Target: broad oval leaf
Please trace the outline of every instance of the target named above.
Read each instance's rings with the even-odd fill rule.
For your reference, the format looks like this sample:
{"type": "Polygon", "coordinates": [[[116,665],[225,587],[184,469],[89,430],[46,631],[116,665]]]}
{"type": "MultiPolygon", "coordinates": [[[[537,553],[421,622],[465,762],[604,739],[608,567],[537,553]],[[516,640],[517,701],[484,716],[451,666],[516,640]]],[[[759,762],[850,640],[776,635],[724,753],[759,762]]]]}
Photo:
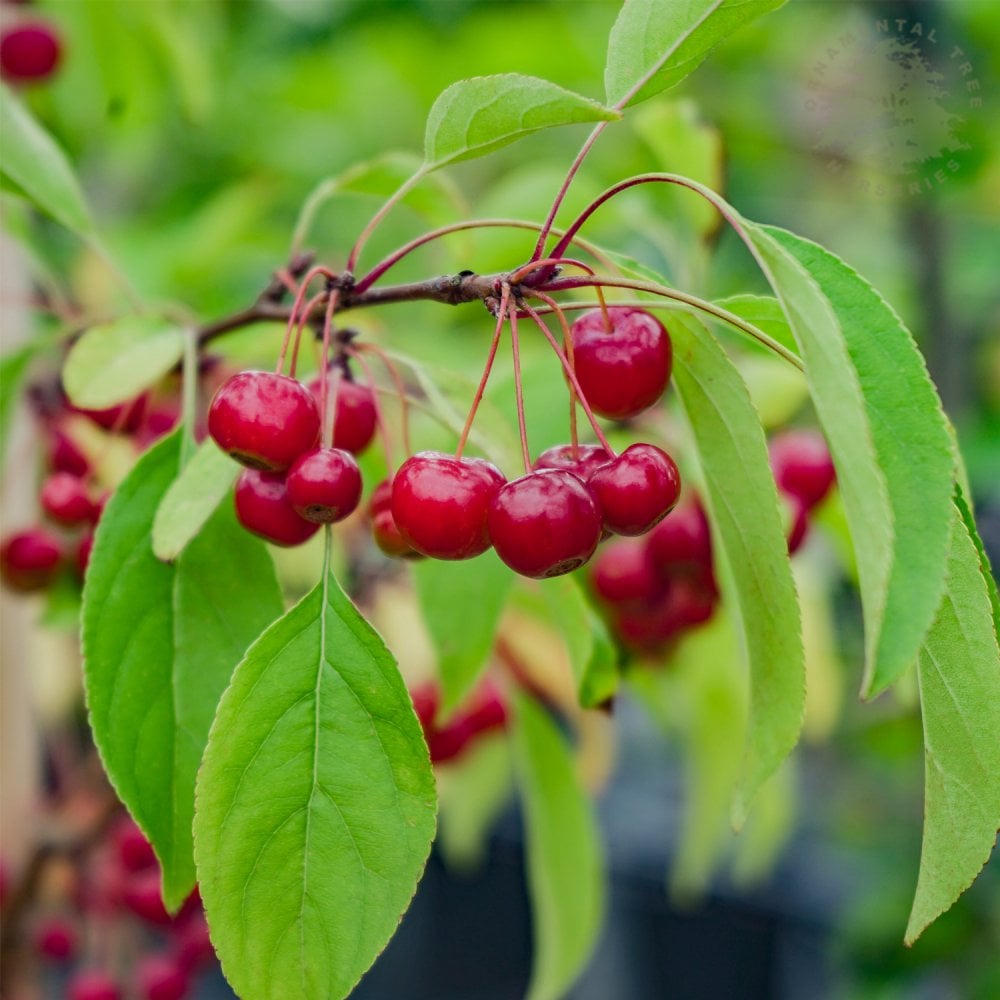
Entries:
{"type": "Polygon", "coordinates": [[[76,341],[67,356],[62,375],[64,388],[72,403],[79,407],[96,409],[109,407],[129,400],[156,382],[177,365],[183,355],[185,339],[184,329],[171,321],[152,316],[129,315],[112,322],[91,327],[76,341]]]}
{"type": "Polygon", "coordinates": [[[38,208],[82,236],[92,236],[93,227],[80,185],[65,155],[53,139],[9,88],[0,83],[0,133],[3,137],[0,158],[0,175],[6,178],[38,208]]]}
{"type": "Polygon", "coordinates": [[[152,537],[153,550],[158,559],[173,561],[197,534],[228,493],[240,470],[240,466],[218,447],[211,438],[206,438],[183,468],[177,479],[172,483],[158,507],[153,524],[152,537]]]}
{"type": "Polygon", "coordinates": [[[200,889],[225,975],[243,1000],[291,996],[307,1000],[335,1000],[346,996],[388,941],[408,905],[426,861],[435,826],[435,786],[428,753],[408,695],[390,652],[326,570],[322,582],[258,639],[241,662],[221,702],[198,779],[195,839],[200,889]]]}
{"type": "Polygon", "coordinates": [[[745,763],[734,806],[734,820],[740,825],[755,791],[777,768],[797,742],[804,712],[805,672],[800,613],[788,556],[776,488],[769,466],[765,437],[747,389],[735,367],[710,333],[690,320],[678,318],[673,325],[675,384],[690,425],[704,482],[706,503],[713,527],[713,540],[729,572],[722,577],[741,629],[750,671],[750,709],[745,763]]]}
{"type": "Polygon", "coordinates": [[[515,717],[512,738],[521,791],[525,823],[526,863],[534,922],[534,962],[527,1000],[560,1000],[580,974],[593,952],[603,917],[605,891],[600,840],[591,808],[581,787],[567,742],[545,710],[527,694],[519,693],[514,697],[515,717]]]}
{"type": "Polygon", "coordinates": [[[149,451],[113,495],[99,522],[86,578],[81,619],[86,695],[95,742],[115,789],[152,842],[163,867],[164,898],[170,906],[178,907],[195,883],[192,834],[195,777],[218,700],[249,644],[282,612],[282,599],[265,545],[238,526],[230,506],[219,508],[174,566],[165,565],[154,556],[150,540],[154,515],[179,466],[179,433],[175,433],[149,451]]]}
{"type": "Polygon", "coordinates": [[[446,88],[434,103],[428,115],[425,137],[425,169],[432,170],[450,163],[486,155],[526,135],[555,126],[586,122],[609,121],[621,118],[621,113],[541,78],[509,73],[462,80],[446,88]]]}
{"type": "Polygon", "coordinates": [[[989,859],[1000,824],[1000,658],[985,568],[960,511],[953,515],[951,544],[944,595],[917,663],[925,750],[924,830],[918,884],[904,940],[909,944],[966,890],[989,859]]]}
{"type": "Polygon", "coordinates": [[[609,106],[626,107],[649,98],[679,82],[700,64],[714,45],[749,22],[783,5],[784,0],[626,0],[610,33],[605,76],[606,98],[609,106]]]}
{"type": "Polygon", "coordinates": [[[515,576],[491,550],[476,559],[454,562],[429,559],[413,565],[413,572],[421,610],[438,658],[438,671],[442,694],[442,722],[457,708],[473,689],[491,654],[501,616],[515,576]]]}
{"type": "Polygon", "coordinates": [[[905,326],[875,290],[845,263],[815,244],[777,228],[750,224],[746,227],[784,309],[798,342],[816,409],[832,451],[858,563],[866,633],[866,661],[863,693],[874,696],[891,684],[913,663],[932,620],[942,592],[948,545],[955,454],[941,406],[922,358],[905,326]]]}

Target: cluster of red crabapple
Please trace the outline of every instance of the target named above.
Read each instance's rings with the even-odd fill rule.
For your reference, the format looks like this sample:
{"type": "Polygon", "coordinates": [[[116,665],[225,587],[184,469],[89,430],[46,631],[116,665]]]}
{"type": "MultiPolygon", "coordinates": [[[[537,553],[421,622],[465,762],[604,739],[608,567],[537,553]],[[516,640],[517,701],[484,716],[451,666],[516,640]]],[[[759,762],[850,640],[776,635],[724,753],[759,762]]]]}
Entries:
{"type": "MultiPolygon", "coordinates": [[[[476,557],[492,546],[507,565],[527,577],[549,577],[572,571],[588,561],[606,534],[641,536],[666,516],[678,500],[681,476],[669,454],[652,444],[636,443],[617,456],[605,446],[574,443],[551,448],[539,455],[525,474],[509,482],[499,468],[484,459],[429,451],[414,454],[373,494],[372,511],[376,539],[388,553],[454,560],[476,557]]],[[[348,448],[338,445],[338,429],[346,424],[353,431],[353,418],[342,416],[342,397],[361,391],[353,382],[342,380],[333,393],[336,399],[332,444],[319,445],[324,415],[314,392],[288,375],[248,370],[233,377],[219,389],[209,409],[209,432],[220,447],[247,467],[235,490],[236,511],[243,526],[278,544],[296,544],[311,536],[320,524],[338,521],[355,509],[361,494],[361,476],[348,448]]],[[[644,309],[611,306],[586,312],[573,323],[569,334],[575,389],[593,412],[616,421],[631,418],[658,401],[669,381],[672,358],[670,338],[661,322],[644,309]]],[[[374,399],[369,392],[372,433],[376,422],[374,399]]]]}
{"type": "Polygon", "coordinates": [[[167,912],[161,896],[159,867],[150,843],[131,819],[122,815],[82,859],[51,867],[28,923],[34,956],[64,981],[67,1000],[122,1000],[126,995],[141,1000],[186,1000],[198,978],[215,963],[215,957],[199,895],[194,891],[174,917],[167,912]],[[145,953],[127,967],[120,962],[123,952],[115,944],[116,939],[141,937],[145,953]]]}
{"type": "Polygon", "coordinates": [[[93,464],[74,438],[69,422],[73,416],[87,418],[104,432],[128,436],[141,451],[172,428],[179,418],[179,408],[175,400],[154,401],[148,392],[123,404],[104,409],[82,409],[70,406],[59,386],[37,384],[30,395],[44,444],[46,472],[39,489],[39,505],[46,522],[11,533],[0,542],[0,578],[13,591],[30,592],[48,589],[67,568],[82,578],[90,556],[94,530],[107,497],[96,476],[93,464]]]}
{"type": "MultiPolygon", "coordinates": [[[[643,538],[617,539],[605,546],[592,567],[589,584],[613,632],[624,646],[638,653],[660,653],[687,631],[711,618],[719,597],[708,521],[697,496],[686,497],[672,514],[643,538]]],[[[836,479],[833,463],[823,436],[811,430],[790,430],[775,436],[768,447],[773,475],[788,512],[787,542],[790,554],[802,547],[808,532],[810,514],[829,493],[836,479]]]]}

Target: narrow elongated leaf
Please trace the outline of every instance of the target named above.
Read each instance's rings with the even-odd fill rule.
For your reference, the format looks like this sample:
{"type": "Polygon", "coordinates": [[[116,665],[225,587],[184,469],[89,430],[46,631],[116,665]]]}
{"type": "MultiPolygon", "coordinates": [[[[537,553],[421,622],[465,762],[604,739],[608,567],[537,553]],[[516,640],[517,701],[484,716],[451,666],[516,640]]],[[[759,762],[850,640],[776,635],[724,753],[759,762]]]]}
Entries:
{"type": "Polygon", "coordinates": [[[750,708],[746,758],[733,815],[739,824],[756,789],[771,775],[797,742],[804,711],[805,671],[799,609],[788,557],[776,488],[769,467],[765,438],[746,388],[731,361],[708,331],[680,318],[674,323],[675,382],[693,433],[713,528],[713,540],[730,571],[722,577],[739,620],[750,671],[750,708]]]}
{"type": "Polygon", "coordinates": [[[428,115],[425,138],[425,170],[436,169],[450,163],[486,155],[524,136],[550,127],[585,122],[608,121],[620,118],[620,113],[544,79],[511,73],[462,80],[446,88],[434,103],[428,115]]]}
{"type": "Polygon", "coordinates": [[[565,576],[543,581],[539,584],[549,609],[551,620],[562,633],[576,683],[580,705],[585,708],[592,708],[605,703],[615,694],[618,681],[615,650],[606,626],[590,605],[573,576],[565,576]]]}
{"type": "Polygon", "coordinates": [[[442,692],[442,721],[459,705],[472,690],[490,656],[501,615],[515,577],[493,552],[489,551],[473,560],[450,562],[429,559],[416,564],[413,569],[419,599],[425,622],[438,655],[438,669],[442,692]]]}
{"type": "Polygon", "coordinates": [[[995,634],[1000,644],[1000,595],[995,577],[986,551],[974,520],[973,514],[966,499],[965,494],[960,486],[956,486],[955,503],[964,523],[965,527],[973,542],[979,559],[979,565],[985,581],[990,602],[995,634]]]}
{"type": "Polygon", "coordinates": [[[626,0],[610,33],[605,76],[607,105],[626,107],[651,97],[676,84],[696,68],[717,43],[754,19],[780,7],[784,0],[626,0]]]}
{"type": "Polygon", "coordinates": [[[439,771],[440,817],[437,846],[449,865],[460,871],[467,872],[479,867],[486,853],[489,834],[501,811],[509,800],[512,789],[511,757],[506,734],[502,733],[487,734],[472,743],[467,752],[439,771]]]}
{"type": "Polygon", "coordinates": [[[534,920],[534,963],[527,1000],[560,1000],[584,968],[596,942],[603,915],[604,895],[600,841],[590,806],[580,786],[566,741],[544,709],[522,692],[516,696],[513,744],[521,786],[525,821],[528,880],[534,920]]]}
{"type": "Polygon", "coordinates": [[[82,235],[91,235],[93,228],[80,186],[65,155],[52,138],[7,86],[0,84],[0,134],[3,138],[0,160],[0,175],[6,178],[38,208],[64,225],[82,235]]]}
{"type": "Polygon", "coordinates": [[[152,535],[153,550],[158,559],[173,561],[194,537],[227,495],[240,470],[240,466],[218,448],[211,438],[207,438],[200,446],[167,491],[156,512],[152,535]]]}
{"type": "Polygon", "coordinates": [[[816,409],[831,448],[858,561],[866,630],[866,663],[863,691],[870,696],[881,692],[914,662],[942,593],[948,543],[955,458],[943,413],[923,360],[903,323],[872,287],[843,262],[820,247],[781,229],[750,225],[750,237],[770,272],[768,277],[783,304],[801,352],[816,409]]]}
{"type": "Polygon", "coordinates": [[[112,322],[89,328],[75,343],[67,356],[62,375],[63,384],[70,399],[77,406],[94,409],[109,407],[130,399],[159,380],[179,362],[184,350],[184,330],[176,324],[161,317],[129,315],[112,322]]]}
{"type": "Polygon", "coordinates": [[[991,855],[1000,823],[1000,655],[993,623],[990,598],[977,551],[959,511],[954,513],[945,592],[919,658],[918,673],[925,748],[925,816],[920,868],[915,897],[905,937],[911,944],[938,915],[948,909],[974,880],[991,855]]]}
{"type": "MultiPolygon", "coordinates": [[[[752,323],[791,351],[798,353],[798,348],[780,300],[776,297],[751,294],[737,294],[717,301],[713,303],[752,323]]],[[[762,345],[757,345],[751,341],[746,341],[747,346],[763,351],[768,350],[762,345]]]]}
{"type": "Polygon", "coordinates": [[[175,433],[148,452],[112,497],[99,524],[87,573],[82,616],[82,634],[87,700],[95,741],[115,789],[151,840],[163,867],[164,895],[168,905],[178,906],[195,882],[192,835],[195,777],[217,702],[240,658],[257,635],[282,612],[281,596],[265,546],[238,526],[229,505],[219,509],[172,567],[158,561],[151,550],[153,514],[179,469],[179,435],[175,433]]]}
{"type": "Polygon", "coordinates": [[[430,760],[410,700],[390,652],[325,569],[322,582],[260,637],[241,662],[220,705],[198,779],[195,839],[200,888],[225,975],[243,1000],[294,996],[303,1000],[339,1000],[347,995],[387,942],[411,898],[428,854],[435,824],[435,789],[430,760]]]}

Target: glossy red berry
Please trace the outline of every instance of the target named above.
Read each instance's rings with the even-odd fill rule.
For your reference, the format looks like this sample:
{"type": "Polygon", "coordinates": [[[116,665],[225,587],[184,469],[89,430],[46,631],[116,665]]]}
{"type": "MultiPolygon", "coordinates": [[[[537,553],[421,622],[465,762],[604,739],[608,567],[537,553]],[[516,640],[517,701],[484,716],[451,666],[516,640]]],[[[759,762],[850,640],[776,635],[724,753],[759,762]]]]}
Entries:
{"type": "Polygon", "coordinates": [[[699,577],[711,570],[712,562],[711,538],[707,519],[700,505],[688,501],[676,509],[651,531],[648,541],[650,555],[658,571],[672,578],[685,575],[699,577]]]}
{"type": "Polygon", "coordinates": [[[215,951],[210,939],[208,926],[203,914],[194,914],[188,919],[179,924],[173,936],[173,953],[180,968],[189,975],[195,974],[201,969],[211,964],[216,959],[215,951]]]}
{"type": "Polygon", "coordinates": [[[136,872],[155,867],[157,862],[152,845],[131,817],[125,816],[117,823],[112,833],[112,839],[117,856],[123,868],[129,872],[136,872]]]}
{"type": "Polygon", "coordinates": [[[601,510],[605,529],[621,535],[642,535],[658,523],[673,509],[680,495],[681,482],[677,466],[668,454],[652,444],[639,443],[630,446],[620,455],[592,473],[587,483],[601,510]]]}
{"type": "Polygon", "coordinates": [[[472,558],[490,547],[490,537],[487,526],[487,512],[493,499],[505,481],[502,472],[490,463],[480,458],[457,458],[443,453],[426,451],[418,453],[404,462],[393,479],[391,509],[400,534],[411,547],[425,555],[448,560],[472,558]]]}
{"type": "Polygon", "coordinates": [[[312,449],[317,443],[320,431],[319,412],[312,395],[307,388],[295,379],[281,374],[259,371],[244,371],[228,379],[216,393],[210,405],[208,417],[209,432],[220,448],[248,467],[272,472],[285,470],[302,454],[312,449]]]}
{"type": "Polygon", "coordinates": [[[294,546],[305,542],[319,529],[319,525],[305,520],[296,513],[288,497],[284,474],[272,473],[247,468],[240,476],[235,486],[234,497],[237,518],[246,529],[272,543],[281,546],[294,546]]]}
{"type": "MultiPolygon", "coordinates": [[[[359,455],[371,443],[376,430],[377,422],[375,397],[371,387],[341,378],[337,383],[333,435],[333,446],[359,455]]],[[[321,397],[320,378],[315,378],[309,387],[318,405],[321,397]]]]}
{"type": "Polygon", "coordinates": [[[51,917],[38,926],[35,936],[35,944],[38,952],[43,958],[56,962],[65,962],[74,958],[78,950],[79,944],[79,937],[75,927],[69,920],[59,917],[51,917]]]}
{"type": "Polygon", "coordinates": [[[595,594],[606,603],[614,605],[655,600],[663,596],[667,588],[667,582],[655,569],[645,540],[630,538],[620,538],[607,543],[596,556],[590,574],[592,584],[595,594]]]}
{"type": "Polygon", "coordinates": [[[75,412],[85,415],[94,423],[109,432],[124,434],[130,434],[136,432],[142,424],[145,414],[149,395],[144,393],[132,400],[108,408],[96,409],[75,408],[75,412]]]}
{"type": "Polygon", "coordinates": [[[554,468],[572,472],[585,481],[599,468],[612,460],[613,456],[601,445],[589,444],[578,444],[575,451],[571,443],[552,447],[540,453],[533,465],[533,469],[554,468]]]}
{"type": "Polygon", "coordinates": [[[74,526],[92,521],[97,507],[91,499],[86,485],[82,479],[68,472],[57,472],[50,476],[43,484],[40,495],[40,503],[43,510],[52,520],[67,526],[74,526]]]}
{"type": "Polygon", "coordinates": [[[77,546],[75,554],[75,564],[78,575],[81,579],[85,577],[86,571],[89,564],[94,542],[94,536],[92,532],[88,532],[80,540],[77,546]]]}
{"type": "Polygon", "coordinates": [[[332,523],[343,519],[355,510],[360,500],[362,488],[362,477],[356,461],[350,452],[337,448],[319,448],[300,456],[288,471],[286,481],[287,495],[296,513],[305,520],[319,524],[332,523]]]}
{"type": "Polygon", "coordinates": [[[808,510],[802,501],[793,496],[788,496],[786,502],[788,511],[787,536],[787,542],[789,554],[793,554],[799,550],[807,538],[809,529],[808,510]]]}
{"type": "Polygon", "coordinates": [[[385,480],[377,485],[371,496],[369,507],[369,513],[372,523],[372,533],[377,545],[387,555],[397,558],[422,558],[422,555],[410,546],[400,532],[392,513],[392,480],[385,480]]]}
{"type": "Polygon", "coordinates": [[[112,977],[98,970],[84,970],[74,974],[70,979],[68,985],[68,1000],[121,1000],[122,994],[118,985],[112,977]]]}
{"type": "Polygon", "coordinates": [[[170,925],[172,919],[163,902],[161,890],[161,878],[159,868],[143,870],[133,874],[122,888],[122,901],[126,908],[145,921],[155,926],[165,927],[170,925]]]}
{"type": "Polygon", "coordinates": [[[4,30],[0,36],[0,73],[4,78],[17,83],[41,81],[51,75],[58,66],[61,56],[61,44],[52,26],[42,21],[23,21],[4,30]]]}
{"type": "Polygon", "coordinates": [[[12,535],[5,539],[0,547],[0,576],[8,587],[16,591],[28,592],[43,589],[50,584],[58,572],[63,556],[62,546],[59,540],[42,528],[32,528],[12,535]]]}
{"type": "Polygon", "coordinates": [[[777,485],[781,491],[800,500],[808,510],[823,500],[834,484],[835,470],[826,442],[819,432],[808,430],[793,430],[778,435],[771,442],[769,447],[771,464],[777,485]]]}
{"type": "Polygon", "coordinates": [[[659,320],[644,310],[632,307],[612,306],[607,311],[613,329],[608,330],[602,310],[594,310],[581,315],[571,326],[575,373],[587,401],[595,412],[608,418],[625,419],[636,415],[657,401],[665,390],[671,374],[672,350],[669,335],[659,320]]]}
{"type": "Polygon", "coordinates": [[[188,976],[177,960],[172,956],[165,954],[157,954],[144,957],[139,963],[136,974],[137,996],[142,1000],[180,1000],[189,995],[190,986],[188,976]]]}
{"type": "Polygon", "coordinates": [[[507,484],[498,492],[489,509],[488,527],[496,552],[506,564],[522,575],[537,578],[551,577],[572,571],[587,562],[594,552],[601,536],[601,514],[589,490],[577,476],[564,470],[542,469],[528,474],[507,484]]]}
{"type": "Polygon", "coordinates": [[[49,451],[49,464],[54,472],[65,472],[80,477],[87,475],[91,466],[88,460],[69,435],[57,428],[52,431],[52,436],[49,451]]]}

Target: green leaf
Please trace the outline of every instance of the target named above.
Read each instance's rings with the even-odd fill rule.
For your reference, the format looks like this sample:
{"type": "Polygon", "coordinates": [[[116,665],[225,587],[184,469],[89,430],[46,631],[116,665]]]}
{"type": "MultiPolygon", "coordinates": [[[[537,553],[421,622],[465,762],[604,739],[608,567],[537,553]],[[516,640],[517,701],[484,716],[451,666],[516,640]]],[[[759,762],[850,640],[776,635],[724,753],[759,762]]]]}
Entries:
{"type": "Polygon", "coordinates": [[[346,996],[388,941],[412,896],[427,857],[435,826],[435,787],[429,757],[411,702],[391,654],[325,568],[322,582],[260,637],[239,665],[219,707],[198,780],[195,839],[200,888],[223,970],[242,1000],[295,995],[302,1000],[337,1000],[346,996]]]}
{"type": "Polygon", "coordinates": [[[830,446],[858,560],[866,636],[865,695],[877,695],[913,664],[941,596],[947,554],[955,457],[940,402],[910,333],[878,293],[847,265],[817,245],[777,228],[749,225],[749,235],[769,273],[768,278],[782,302],[800,348],[816,409],[830,446]]]}
{"type": "Polygon", "coordinates": [[[623,108],[647,99],[676,84],[696,68],[718,42],[756,18],[780,7],[786,0],[671,0],[626,0],[610,33],[605,76],[607,105],[623,108]]]}
{"type": "MultiPolygon", "coordinates": [[[[780,300],[776,297],[751,294],[738,294],[723,299],[715,300],[714,304],[752,323],[794,353],[798,354],[798,347],[780,300]]],[[[773,356],[767,348],[752,341],[744,341],[745,346],[761,351],[773,356]]]]}
{"type": "Polygon", "coordinates": [[[211,438],[207,438],[200,446],[167,491],[157,510],[153,524],[152,539],[153,550],[158,559],[173,561],[197,534],[228,493],[240,470],[240,466],[218,448],[211,438]]]}
{"type": "Polygon", "coordinates": [[[961,486],[956,485],[955,504],[977,551],[981,571],[985,581],[990,602],[995,634],[1000,643],[1000,595],[995,577],[993,573],[989,558],[979,534],[973,515],[961,486]]]}
{"type": "Polygon", "coordinates": [[[603,916],[604,890],[601,847],[594,817],[578,780],[568,744],[544,709],[523,692],[515,696],[515,723],[512,736],[515,759],[520,780],[526,829],[526,850],[529,887],[534,921],[534,964],[527,1000],[560,1000],[585,967],[595,945],[603,916]]]}
{"type": "Polygon", "coordinates": [[[20,390],[32,361],[39,351],[38,344],[26,344],[7,353],[0,360],[0,436],[0,466],[4,466],[6,459],[6,444],[10,426],[16,411],[16,405],[21,397],[20,390]]]}
{"type": "Polygon", "coordinates": [[[781,851],[795,828],[796,820],[795,769],[795,757],[790,757],[761,788],[745,827],[736,841],[732,865],[733,882],[742,888],[747,890],[767,877],[772,871],[781,851]]]}
{"type": "Polygon", "coordinates": [[[705,501],[713,527],[713,542],[729,571],[722,580],[742,629],[743,642],[750,671],[750,709],[746,757],[733,815],[739,825],[757,788],[773,773],[797,742],[804,711],[805,671],[799,609],[789,561],[776,488],[769,466],[766,443],[760,422],[740,375],[710,332],[690,321],[678,319],[673,326],[674,380],[691,428],[705,487],[705,501]]]}
{"type": "Polygon", "coordinates": [[[429,559],[415,564],[413,570],[419,601],[430,636],[438,656],[438,669],[442,694],[442,722],[458,707],[474,687],[491,654],[501,615],[514,580],[514,574],[490,551],[475,559],[453,562],[429,559]]]}
{"type": "MultiPolygon", "coordinates": [[[[391,151],[368,161],[354,165],[338,175],[326,178],[315,187],[303,204],[295,229],[292,246],[301,247],[305,241],[320,209],[335,196],[348,193],[365,194],[387,199],[422,169],[423,162],[416,154],[400,151],[391,151]]],[[[453,221],[456,211],[461,217],[470,213],[465,200],[456,185],[444,175],[437,175],[407,193],[402,202],[433,222],[453,221]]]]}
{"type": "Polygon", "coordinates": [[[486,155],[526,135],[551,127],[576,123],[617,120],[621,114],[583,96],[567,90],[547,80],[513,73],[464,79],[446,88],[434,103],[428,115],[425,138],[425,170],[433,170],[450,163],[486,155]]]}
{"type": "Polygon", "coordinates": [[[0,83],[0,133],[3,137],[0,173],[29,198],[35,206],[69,228],[84,236],[93,234],[93,226],[79,183],[64,153],[9,88],[0,83]]]}
{"type": "Polygon", "coordinates": [[[687,903],[705,893],[721,858],[734,839],[729,819],[733,794],[743,761],[747,716],[746,681],[733,628],[726,615],[716,614],[710,622],[686,635],[670,659],[669,670],[660,670],[637,667],[628,672],[628,685],[667,734],[678,733],[684,750],[685,793],[677,846],[670,873],[670,890],[676,902],[687,903]]]}
{"type": "Polygon", "coordinates": [[[498,816],[508,801],[512,786],[511,761],[507,738],[504,733],[487,734],[474,741],[466,752],[447,765],[438,768],[440,803],[440,818],[437,846],[450,866],[461,872],[468,872],[480,867],[486,853],[488,837],[498,816]]]}
{"type": "Polygon", "coordinates": [[[538,582],[550,614],[549,618],[562,633],[575,680],[580,705],[585,708],[593,708],[605,703],[614,695],[618,685],[617,658],[615,648],[605,624],[595,612],[584,595],[577,580],[569,575],[538,582]]]}
{"type": "Polygon", "coordinates": [[[944,595],[917,663],[925,749],[925,793],[923,842],[917,888],[905,936],[910,945],[935,918],[950,907],[974,880],[991,855],[1000,821],[1000,651],[993,625],[990,597],[977,550],[958,510],[953,516],[951,544],[944,595]]]}
{"type": "Polygon", "coordinates": [[[64,387],[71,401],[77,406],[94,409],[106,408],[131,399],[156,382],[177,365],[183,354],[185,333],[182,327],[161,317],[129,315],[109,323],[91,327],[74,344],[67,356],[62,375],[64,387]]]}
{"type": "Polygon", "coordinates": [[[264,545],[238,526],[229,507],[220,508],[173,566],[159,562],[151,550],[153,516],[179,467],[179,435],[175,432],[144,455],[110,500],[99,524],[86,578],[82,618],[82,635],[87,699],[95,741],[114,787],[153,844],[163,867],[164,898],[172,908],[180,904],[195,883],[192,836],[195,777],[218,700],[240,658],[257,635],[282,612],[282,598],[264,545]]]}

